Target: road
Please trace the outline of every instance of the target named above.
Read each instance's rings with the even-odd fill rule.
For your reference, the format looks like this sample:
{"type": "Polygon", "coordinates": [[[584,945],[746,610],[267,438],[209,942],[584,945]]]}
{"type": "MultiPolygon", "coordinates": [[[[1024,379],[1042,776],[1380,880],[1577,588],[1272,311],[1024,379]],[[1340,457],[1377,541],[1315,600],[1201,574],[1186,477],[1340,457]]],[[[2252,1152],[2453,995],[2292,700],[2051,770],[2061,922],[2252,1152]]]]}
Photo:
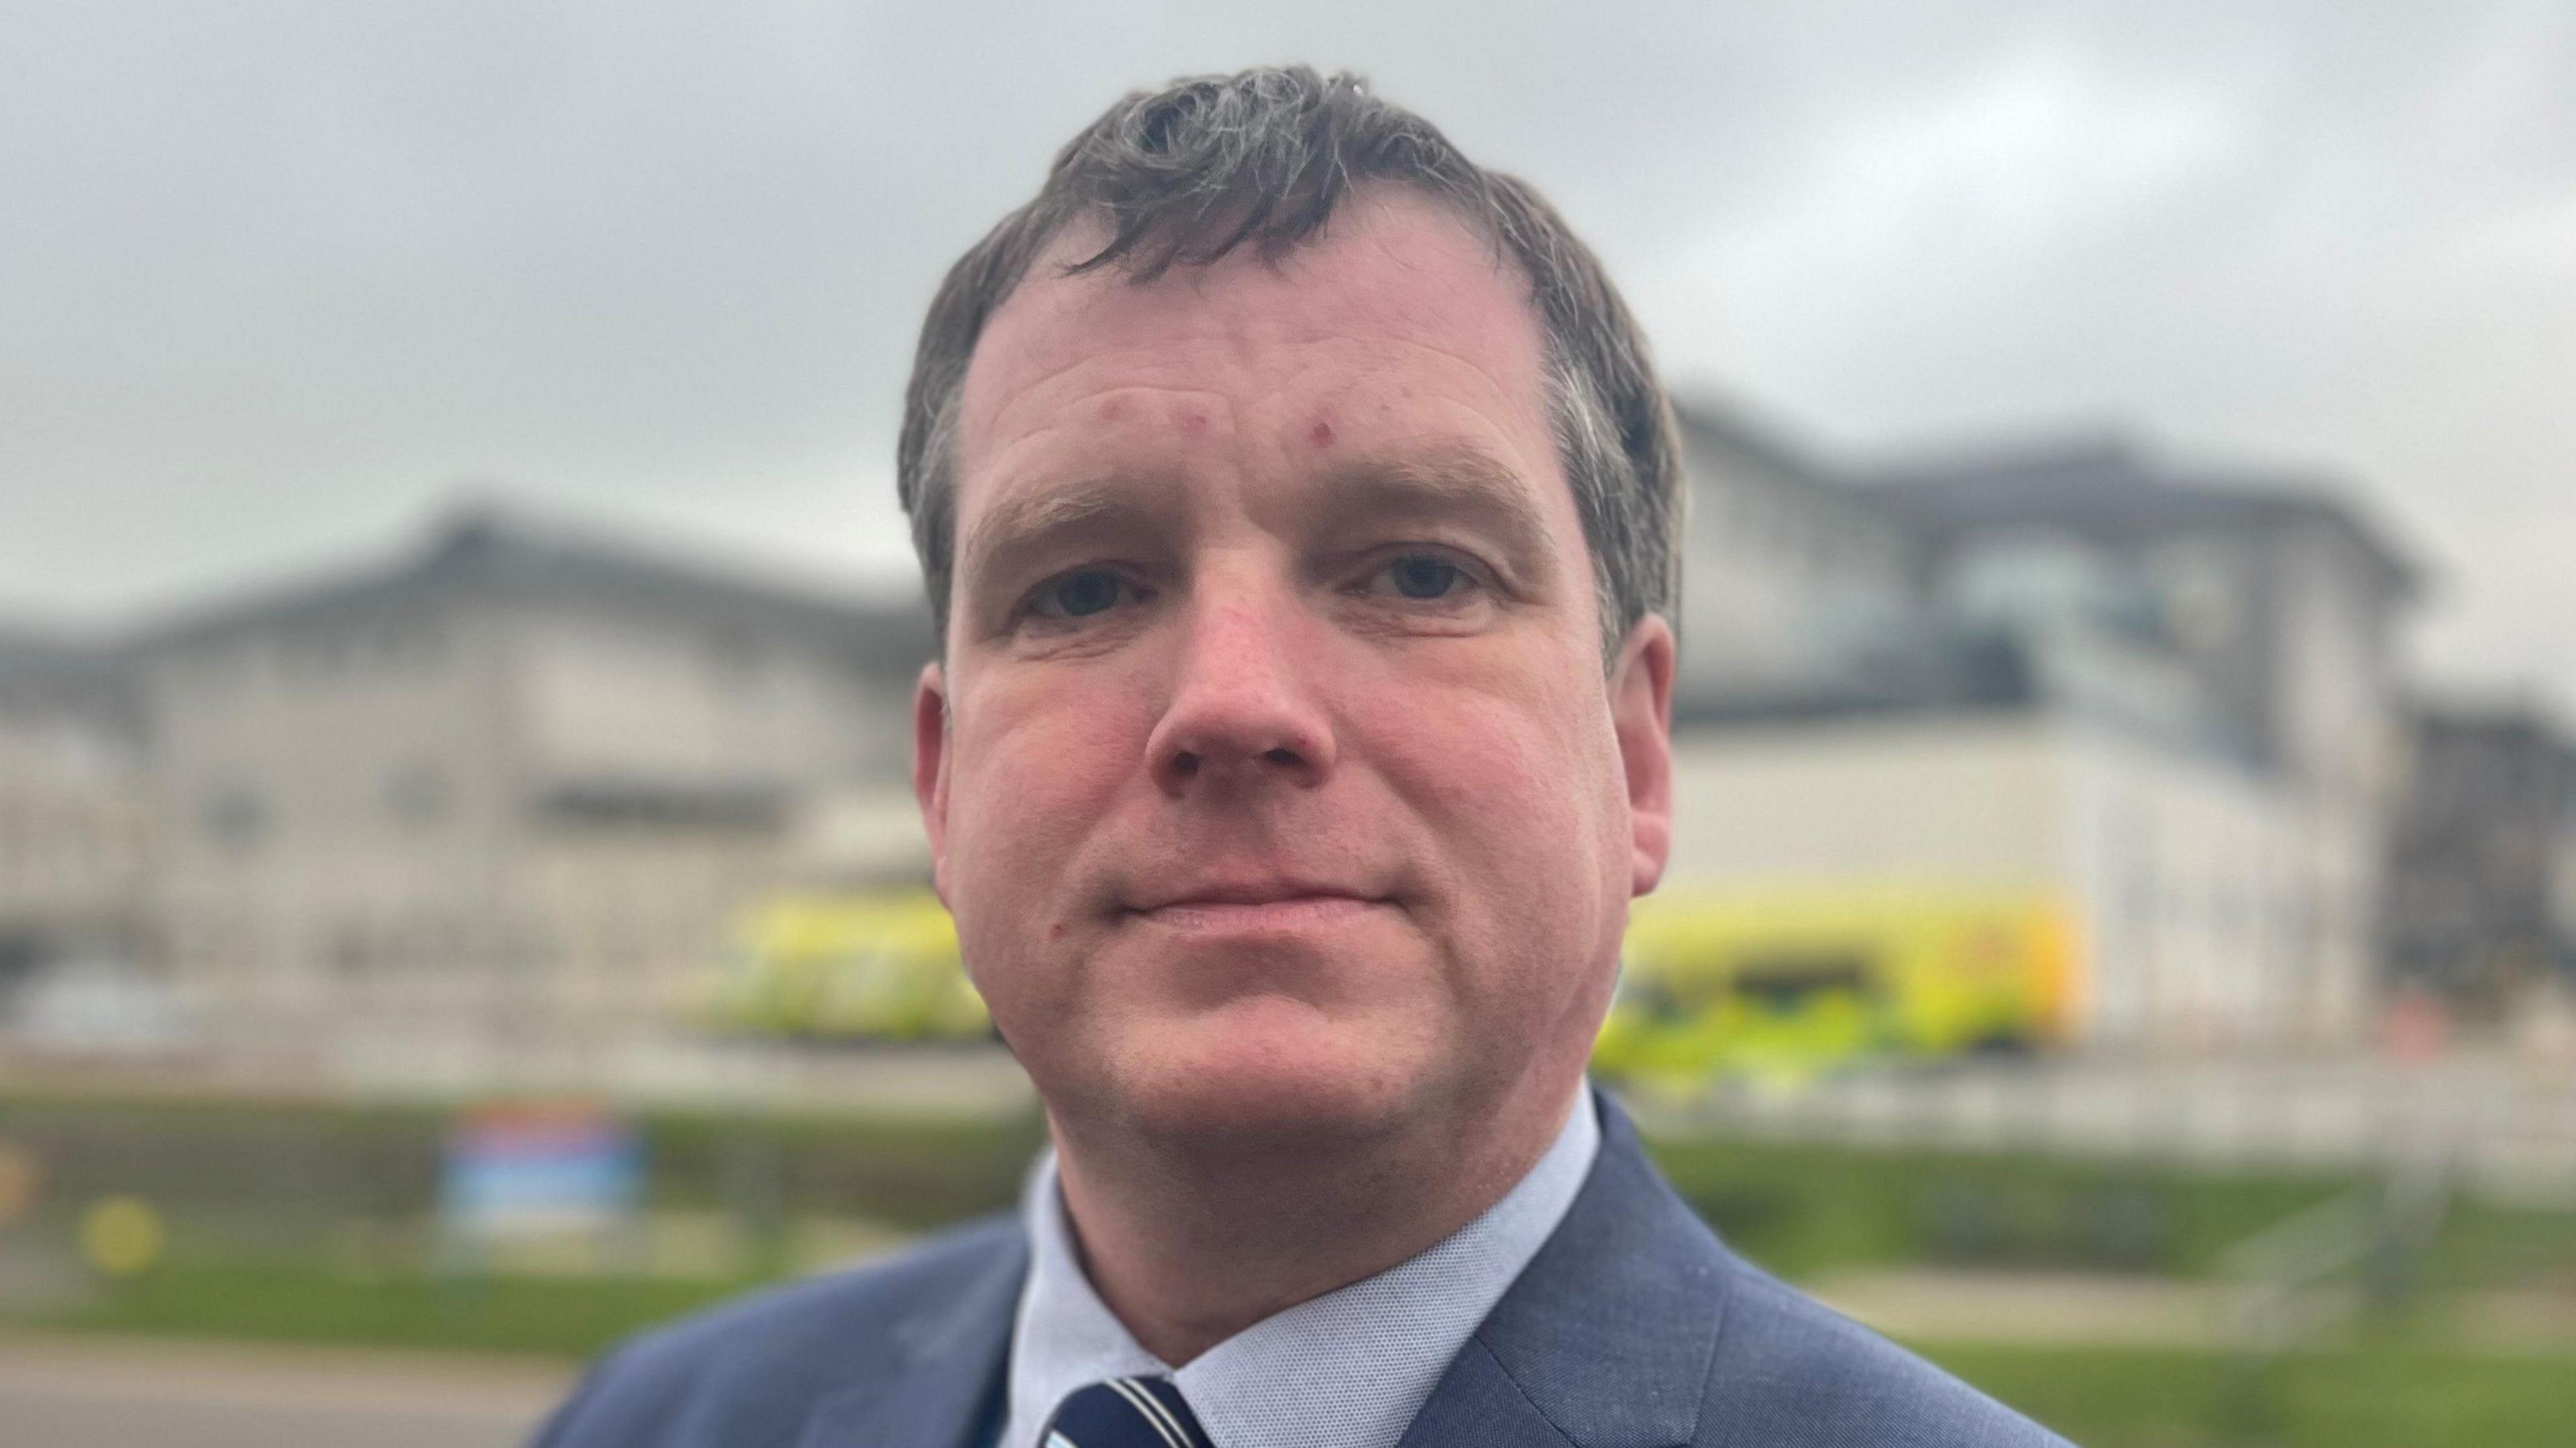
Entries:
{"type": "Polygon", "coordinates": [[[453,1355],[0,1334],[0,1448],[279,1448],[507,1448],[522,1443],[573,1379],[570,1366],[453,1355]]]}

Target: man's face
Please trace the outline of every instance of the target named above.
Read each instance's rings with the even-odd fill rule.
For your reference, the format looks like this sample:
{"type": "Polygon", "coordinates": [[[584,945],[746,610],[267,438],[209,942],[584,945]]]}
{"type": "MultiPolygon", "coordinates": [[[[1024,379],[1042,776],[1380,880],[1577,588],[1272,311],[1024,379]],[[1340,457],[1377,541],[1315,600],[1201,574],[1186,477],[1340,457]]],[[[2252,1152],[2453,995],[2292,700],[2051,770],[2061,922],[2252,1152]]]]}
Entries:
{"type": "Polygon", "coordinates": [[[957,449],[957,556],[944,665],[926,670],[916,708],[917,779],[938,873],[974,981],[1051,1108],[1169,1134],[1390,1129],[1474,1117],[1536,1081],[1570,1087],[1605,1008],[1631,893],[1652,887],[1666,851],[1671,634],[1659,618],[1640,624],[1605,675],[1591,561],[1549,426],[1540,330],[1521,279],[1444,209],[1398,192],[1356,197],[1320,238],[1271,267],[1246,252],[1140,286],[1120,274],[1059,275],[1095,236],[1070,236],[989,321],[963,387],[957,449]]]}

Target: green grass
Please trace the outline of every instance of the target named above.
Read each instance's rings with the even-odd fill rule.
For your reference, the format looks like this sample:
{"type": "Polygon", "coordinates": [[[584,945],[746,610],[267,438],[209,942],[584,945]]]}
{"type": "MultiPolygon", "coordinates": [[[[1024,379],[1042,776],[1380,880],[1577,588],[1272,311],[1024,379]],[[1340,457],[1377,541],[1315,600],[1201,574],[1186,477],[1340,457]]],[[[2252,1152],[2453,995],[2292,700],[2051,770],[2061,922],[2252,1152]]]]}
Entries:
{"type": "Polygon", "coordinates": [[[2329,1175],[2194,1173],[2152,1166],[2073,1162],[2024,1156],[1878,1152],[1796,1145],[1658,1141],[1651,1151],[1676,1188],[1739,1250],[1783,1276],[1804,1277],[1831,1270],[1926,1262],[1965,1266],[2203,1275],[2230,1244],[2350,1186],[2351,1178],[2329,1175]]]}
{"type": "Polygon", "coordinates": [[[1919,1342],[1911,1345],[1952,1372],[2088,1448],[2198,1448],[2202,1445],[2272,1445],[2276,1448],[2564,1448],[2576,1439],[2576,1363],[2564,1359],[2469,1357],[2383,1344],[2346,1351],[2297,1354],[2254,1369],[2210,1353],[2119,1349],[1980,1346],[1919,1342]]]}
{"type": "Polygon", "coordinates": [[[2576,1211],[2501,1206],[2474,1201],[2455,1202],[2419,1269],[2421,1285],[2434,1290],[2506,1288],[2543,1289],[2576,1294],[2576,1211]]]}
{"type": "Polygon", "coordinates": [[[858,1216],[899,1228],[926,1230],[1015,1204],[1044,1133],[1036,1114],[1000,1121],[961,1120],[897,1121],[822,1115],[659,1114],[642,1121],[649,1169],[648,1197],[657,1205],[858,1216]]]}
{"type": "Polygon", "coordinates": [[[583,1358],[636,1330],[681,1315],[745,1290],[749,1281],[488,1276],[441,1279],[423,1276],[360,1278],[309,1265],[171,1262],[78,1305],[57,1308],[21,1321],[41,1327],[353,1345],[479,1350],[583,1358]]]}

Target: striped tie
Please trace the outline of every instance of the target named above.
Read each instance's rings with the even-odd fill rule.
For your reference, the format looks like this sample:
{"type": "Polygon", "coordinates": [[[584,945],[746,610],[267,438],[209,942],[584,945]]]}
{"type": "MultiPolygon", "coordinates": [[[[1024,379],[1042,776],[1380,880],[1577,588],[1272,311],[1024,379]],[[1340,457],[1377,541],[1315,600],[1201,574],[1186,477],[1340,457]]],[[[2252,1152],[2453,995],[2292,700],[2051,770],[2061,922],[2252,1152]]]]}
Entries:
{"type": "Polygon", "coordinates": [[[1041,1448],[1215,1448],[1171,1379],[1159,1376],[1114,1378],[1082,1388],[1067,1396],[1053,1415],[1041,1440],[1041,1448]]]}

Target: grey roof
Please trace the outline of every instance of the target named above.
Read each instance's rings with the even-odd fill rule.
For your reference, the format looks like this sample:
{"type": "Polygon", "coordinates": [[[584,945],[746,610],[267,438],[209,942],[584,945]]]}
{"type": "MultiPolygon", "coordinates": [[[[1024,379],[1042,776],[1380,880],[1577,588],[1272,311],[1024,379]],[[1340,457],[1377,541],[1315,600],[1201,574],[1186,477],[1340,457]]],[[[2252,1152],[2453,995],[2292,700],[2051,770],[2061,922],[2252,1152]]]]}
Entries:
{"type": "Polygon", "coordinates": [[[1675,417],[1684,449],[1686,472],[1691,459],[1715,453],[1742,460],[1769,478],[1865,514],[1889,512],[1876,490],[1856,485],[1856,479],[1792,437],[1787,428],[1769,421],[1748,405],[1703,394],[1674,402],[1675,417]]]}
{"type": "Polygon", "coordinates": [[[1873,491],[1931,532],[1949,532],[2029,522],[2050,523],[2094,534],[2133,535],[2170,532],[2269,529],[2295,524],[2319,525],[2339,532],[2378,568],[2385,587],[2407,596],[2421,589],[2421,570],[2389,537],[2345,500],[2313,480],[2274,473],[2177,468],[2163,463],[2116,434],[2058,440],[1877,470],[1865,479],[1873,491]]]}
{"type": "Polygon", "coordinates": [[[2576,775],[2576,738],[2549,706],[2532,696],[2475,698],[2458,695],[2436,697],[2417,693],[2403,701],[2400,714],[2406,728],[2420,740],[2462,742],[2548,755],[2564,760],[2571,775],[2576,775]]]}
{"type": "Polygon", "coordinates": [[[391,561],[272,588],[214,605],[181,610],[140,634],[138,647],[157,653],[247,633],[342,623],[354,615],[398,611],[466,600],[578,606],[762,640],[794,639],[839,654],[868,671],[908,677],[933,651],[927,607],[754,575],[750,566],[718,563],[590,530],[540,523],[487,505],[454,512],[428,543],[391,561]]]}
{"type": "Polygon", "coordinates": [[[1829,472],[1811,453],[1789,441],[1783,429],[1758,419],[1749,408],[1738,402],[1702,395],[1674,402],[1675,417],[1686,448],[1710,445],[1752,460],[1773,473],[1823,487],[1841,486],[1843,480],[1829,472]]]}

